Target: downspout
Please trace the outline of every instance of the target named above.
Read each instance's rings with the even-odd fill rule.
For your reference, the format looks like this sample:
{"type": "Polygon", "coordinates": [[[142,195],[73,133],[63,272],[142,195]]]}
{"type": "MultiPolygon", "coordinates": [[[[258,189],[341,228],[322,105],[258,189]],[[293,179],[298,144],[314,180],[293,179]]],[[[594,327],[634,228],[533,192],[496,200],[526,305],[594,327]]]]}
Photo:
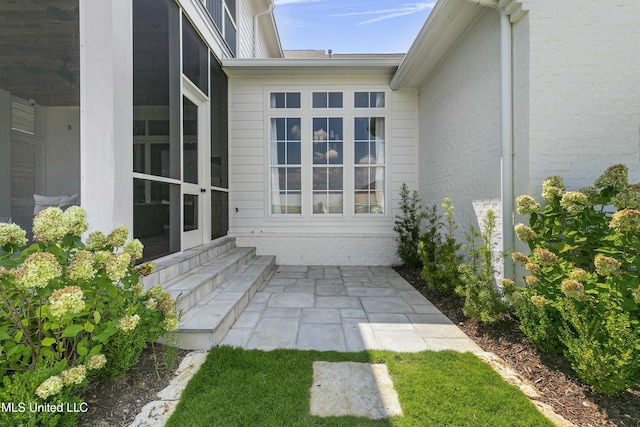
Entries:
{"type": "MultiPolygon", "coordinates": [[[[514,155],[513,142],[513,97],[512,74],[512,29],[510,19],[505,10],[499,7],[497,0],[468,0],[473,3],[486,7],[490,7],[496,10],[500,16],[501,100],[501,171],[502,223],[502,250],[506,251],[514,247],[514,194],[513,159],[514,155]]],[[[508,256],[504,261],[504,278],[513,278],[515,273],[512,259],[508,256]]]]}
{"type": "Polygon", "coordinates": [[[261,16],[266,15],[272,13],[275,7],[275,0],[268,0],[269,4],[267,9],[259,13],[254,16],[253,25],[253,58],[257,58],[258,44],[258,30],[259,26],[258,24],[258,20],[261,16]]]}

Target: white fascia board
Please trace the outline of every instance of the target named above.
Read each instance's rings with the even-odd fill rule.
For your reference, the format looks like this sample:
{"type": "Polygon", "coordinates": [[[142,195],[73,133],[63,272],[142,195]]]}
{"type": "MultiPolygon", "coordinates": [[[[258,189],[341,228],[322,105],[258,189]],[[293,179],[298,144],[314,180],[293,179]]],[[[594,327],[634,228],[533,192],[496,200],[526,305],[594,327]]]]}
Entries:
{"type": "Polygon", "coordinates": [[[306,76],[317,75],[324,76],[329,74],[336,75],[388,75],[390,79],[398,68],[402,60],[398,59],[340,59],[333,58],[329,59],[224,59],[221,64],[229,76],[280,76],[293,75],[298,76],[302,74],[306,76]]]}
{"type": "Polygon", "coordinates": [[[428,18],[408,52],[404,60],[393,77],[390,86],[394,90],[404,87],[418,87],[448,53],[475,18],[484,9],[466,0],[438,0],[428,18]]]}

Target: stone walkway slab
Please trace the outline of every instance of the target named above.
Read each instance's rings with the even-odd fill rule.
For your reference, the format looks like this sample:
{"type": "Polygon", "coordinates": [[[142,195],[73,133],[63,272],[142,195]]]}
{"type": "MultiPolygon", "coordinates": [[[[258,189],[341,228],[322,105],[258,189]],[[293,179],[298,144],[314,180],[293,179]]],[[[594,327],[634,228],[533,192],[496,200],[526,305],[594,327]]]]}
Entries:
{"type": "Polygon", "coordinates": [[[386,365],[349,362],[313,362],[313,382],[310,392],[310,414],[321,417],[340,416],[355,416],[373,419],[387,418],[393,416],[401,416],[402,412],[397,393],[393,387],[386,365]]]}

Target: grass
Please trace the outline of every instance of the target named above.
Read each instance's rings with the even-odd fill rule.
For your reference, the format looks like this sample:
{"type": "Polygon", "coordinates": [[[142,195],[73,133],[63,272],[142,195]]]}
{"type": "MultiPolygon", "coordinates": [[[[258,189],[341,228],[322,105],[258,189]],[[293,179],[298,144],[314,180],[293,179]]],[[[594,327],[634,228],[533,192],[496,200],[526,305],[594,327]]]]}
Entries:
{"type": "Polygon", "coordinates": [[[377,351],[345,353],[287,350],[277,350],[269,352],[222,347],[212,349],[207,360],[185,389],[175,412],[166,427],[205,426],[419,426],[536,426],[553,426],[518,389],[505,383],[491,368],[470,353],[442,352],[398,353],[377,351]],[[403,416],[377,420],[354,417],[333,417],[323,418],[309,415],[309,398],[313,372],[312,365],[313,361],[386,363],[403,410],[403,416]]]}

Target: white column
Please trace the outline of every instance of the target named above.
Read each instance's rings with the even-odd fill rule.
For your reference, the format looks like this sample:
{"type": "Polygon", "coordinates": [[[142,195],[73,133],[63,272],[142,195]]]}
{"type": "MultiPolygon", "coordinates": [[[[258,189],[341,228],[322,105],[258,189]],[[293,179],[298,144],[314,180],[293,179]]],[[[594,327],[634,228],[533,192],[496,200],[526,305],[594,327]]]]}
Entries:
{"type": "Polygon", "coordinates": [[[80,48],[81,130],[81,202],[87,213],[90,229],[108,232],[115,227],[125,224],[131,232],[133,224],[133,198],[132,173],[133,165],[132,134],[133,108],[132,104],[133,82],[132,9],[131,0],[101,0],[97,1],[80,1],[80,48]]]}

